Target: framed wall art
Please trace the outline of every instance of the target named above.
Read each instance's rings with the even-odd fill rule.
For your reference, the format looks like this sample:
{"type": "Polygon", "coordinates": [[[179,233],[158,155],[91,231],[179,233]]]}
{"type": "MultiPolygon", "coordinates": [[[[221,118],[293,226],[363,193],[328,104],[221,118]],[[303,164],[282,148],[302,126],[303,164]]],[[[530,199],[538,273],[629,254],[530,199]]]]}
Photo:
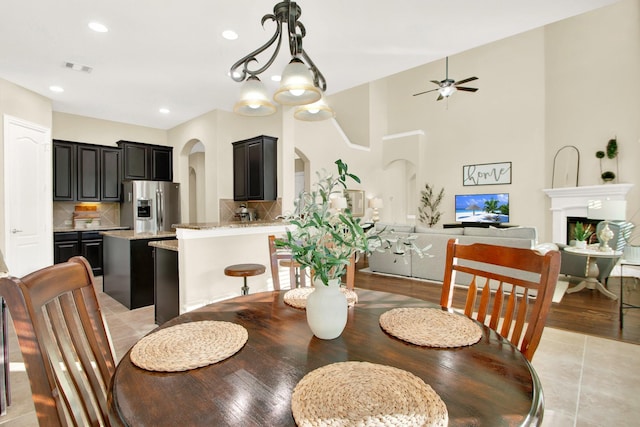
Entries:
{"type": "Polygon", "coordinates": [[[511,184],[511,174],[512,162],[503,162],[501,163],[495,163],[468,165],[463,166],[463,185],[466,186],[489,185],[506,184],[511,184]]]}
{"type": "Polygon", "coordinates": [[[361,190],[352,190],[346,189],[345,193],[347,200],[348,205],[354,217],[360,217],[364,216],[365,212],[365,192],[361,190]]]}

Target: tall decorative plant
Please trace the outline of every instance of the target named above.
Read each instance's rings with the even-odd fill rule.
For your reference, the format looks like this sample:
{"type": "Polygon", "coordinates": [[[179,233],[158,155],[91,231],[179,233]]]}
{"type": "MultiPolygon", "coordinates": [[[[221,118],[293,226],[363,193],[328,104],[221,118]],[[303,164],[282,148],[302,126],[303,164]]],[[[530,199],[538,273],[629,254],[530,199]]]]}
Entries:
{"type": "Polygon", "coordinates": [[[439,193],[434,197],[434,188],[427,183],[425,185],[425,189],[421,191],[421,200],[420,198],[421,205],[419,208],[419,218],[421,222],[426,224],[430,227],[432,227],[438,223],[442,214],[439,210],[440,205],[444,196],[444,189],[442,188],[439,193]]]}
{"type": "Polygon", "coordinates": [[[293,257],[303,268],[308,267],[312,273],[314,281],[320,281],[325,285],[329,285],[329,280],[339,278],[344,275],[353,253],[369,251],[369,241],[373,237],[366,234],[360,223],[360,219],[353,216],[351,210],[337,211],[331,207],[331,197],[341,197],[349,179],[360,184],[360,179],[348,171],[348,166],[340,159],[334,162],[337,166],[337,174],[322,171],[317,173],[318,180],[311,192],[303,192],[297,201],[294,213],[285,218],[293,227],[287,230],[286,237],[275,242],[278,246],[290,248],[293,257]]]}

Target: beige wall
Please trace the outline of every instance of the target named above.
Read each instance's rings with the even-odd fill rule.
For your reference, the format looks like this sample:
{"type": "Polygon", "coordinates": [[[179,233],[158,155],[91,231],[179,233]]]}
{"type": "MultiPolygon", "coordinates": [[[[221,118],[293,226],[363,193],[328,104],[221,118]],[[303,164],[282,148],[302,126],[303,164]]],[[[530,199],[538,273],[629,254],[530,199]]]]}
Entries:
{"type": "Polygon", "coordinates": [[[640,225],[640,169],[638,165],[640,151],[640,0],[626,0],[608,7],[549,26],[545,28],[546,44],[546,140],[547,146],[545,184],[550,187],[553,156],[558,149],[566,145],[575,145],[580,151],[579,186],[601,184],[599,160],[595,156],[596,151],[605,149],[608,140],[617,136],[619,151],[619,182],[635,183],[628,196],[627,218],[640,225]]]}
{"type": "MultiPolygon", "coordinates": [[[[51,101],[45,97],[28,90],[0,78],[0,164],[4,165],[4,115],[13,116],[28,121],[46,128],[51,129],[52,125],[52,110],[51,101]]],[[[0,200],[2,200],[2,209],[0,209],[0,249],[6,253],[5,242],[5,216],[4,207],[6,203],[4,189],[6,184],[4,181],[4,173],[0,173],[0,200]]],[[[47,220],[53,221],[52,218],[47,220]]]]}
{"type": "Polygon", "coordinates": [[[53,139],[57,139],[94,144],[110,146],[116,146],[116,142],[120,140],[124,140],[165,146],[170,145],[167,141],[167,132],[164,130],[98,119],[82,116],[57,112],[53,112],[53,118],[54,126],[52,130],[52,135],[53,139]]]}

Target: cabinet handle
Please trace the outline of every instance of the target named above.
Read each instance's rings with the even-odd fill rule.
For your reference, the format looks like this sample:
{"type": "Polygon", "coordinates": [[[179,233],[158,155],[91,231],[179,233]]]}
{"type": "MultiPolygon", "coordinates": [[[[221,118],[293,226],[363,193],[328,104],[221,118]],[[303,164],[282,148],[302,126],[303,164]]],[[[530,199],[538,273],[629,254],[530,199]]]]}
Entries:
{"type": "Polygon", "coordinates": [[[13,233],[13,234],[22,232],[23,230],[13,228],[12,230],[11,228],[11,233],[13,233]]]}

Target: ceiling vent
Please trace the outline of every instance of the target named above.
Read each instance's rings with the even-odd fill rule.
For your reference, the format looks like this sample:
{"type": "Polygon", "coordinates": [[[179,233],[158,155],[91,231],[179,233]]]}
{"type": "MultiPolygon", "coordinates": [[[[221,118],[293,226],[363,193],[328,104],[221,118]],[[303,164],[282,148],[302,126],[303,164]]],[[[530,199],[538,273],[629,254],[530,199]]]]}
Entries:
{"type": "Polygon", "coordinates": [[[76,63],[69,62],[65,62],[64,65],[67,68],[77,71],[81,72],[90,73],[92,72],[93,68],[89,66],[76,63]]]}

